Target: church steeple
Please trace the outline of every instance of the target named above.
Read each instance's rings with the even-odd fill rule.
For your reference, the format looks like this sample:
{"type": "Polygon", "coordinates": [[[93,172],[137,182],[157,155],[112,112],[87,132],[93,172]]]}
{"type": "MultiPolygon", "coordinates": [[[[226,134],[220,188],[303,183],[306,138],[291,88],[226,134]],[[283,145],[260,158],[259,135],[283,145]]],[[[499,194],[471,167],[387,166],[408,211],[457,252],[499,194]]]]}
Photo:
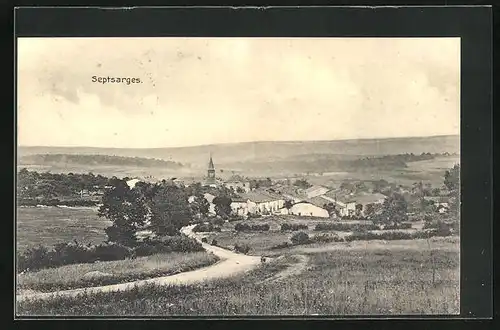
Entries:
{"type": "Polygon", "coordinates": [[[212,154],[210,154],[210,156],[208,168],[209,172],[211,170],[215,170],[214,164],[213,163],[212,154]]]}
{"type": "Polygon", "coordinates": [[[208,183],[215,183],[215,169],[212,157],[212,154],[210,154],[210,157],[208,167],[208,183]]]}

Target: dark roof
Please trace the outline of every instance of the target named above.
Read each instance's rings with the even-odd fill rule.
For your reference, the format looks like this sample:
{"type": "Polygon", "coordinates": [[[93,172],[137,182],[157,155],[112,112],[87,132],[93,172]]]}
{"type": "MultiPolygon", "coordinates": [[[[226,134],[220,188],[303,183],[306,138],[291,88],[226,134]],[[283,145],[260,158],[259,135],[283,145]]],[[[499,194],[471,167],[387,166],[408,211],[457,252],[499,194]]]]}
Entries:
{"type": "Polygon", "coordinates": [[[215,168],[214,169],[214,165],[211,154],[210,156],[208,168],[210,170],[214,170],[215,168]]]}
{"type": "Polygon", "coordinates": [[[277,194],[273,194],[268,192],[262,191],[252,191],[248,192],[239,194],[243,199],[258,203],[273,201],[279,200],[283,200],[283,197],[277,194]]]}

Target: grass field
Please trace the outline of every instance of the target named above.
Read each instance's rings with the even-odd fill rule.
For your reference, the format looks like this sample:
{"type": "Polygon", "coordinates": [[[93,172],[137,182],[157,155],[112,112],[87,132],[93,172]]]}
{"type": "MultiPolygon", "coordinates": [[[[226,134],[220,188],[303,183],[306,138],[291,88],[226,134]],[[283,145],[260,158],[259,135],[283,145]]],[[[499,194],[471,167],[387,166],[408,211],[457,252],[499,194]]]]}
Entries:
{"type": "MultiPolygon", "coordinates": [[[[221,232],[202,233],[211,243],[214,238],[217,242],[217,245],[225,248],[232,249],[236,244],[241,245],[245,244],[251,247],[248,255],[265,255],[270,256],[282,254],[284,250],[273,250],[272,247],[286,242],[290,242],[290,239],[295,232],[288,231],[282,232],[280,229],[282,223],[295,224],[304,224],[308,226],[308,230],[299,230],[306,232],[311,237],[317,234],[333,234],[340,237],[344,237],[353,233],[348,231],[336,231],[332,230],[319,232],[314,230],[316,224],[332,222],[328,219],[316,218],[309,218],[294,216],[270,216],[270,217],[240,221],[235,221],[223,224],[221,232]],[[238,232],[234,231],[234,226],[238,223],[257,224],[261,224],[265,223],[270,225],[270,230],[262,232],[238,232]]],[[[356,224],[360,222],[367,223],[371,223],[371,221],[334,221],[337,223],[356,224]]],[[[418,229],[409,229],[407,230],[397,230],[395,231],[413,232],[418,229]]],[[[371,231],[377,233],[382,233],[388,231],[371,231]]],[[[415,227],[422,224],[414,223],[415,227]]]]}
{"type": "Polygon", "coordinates": [[[459,314],[459,268],[458,245],[455,238],[439,239],[440,245],[448,247],[443,250],[414,241],[406,241],[401,249],[401,242],[390,242],[382,247],[377,247],[376,242],[366,243],[376,245],[363,249],[346,248],[342,250],[307,253],[307,264],[302,272],[275,282],[261,282],[283,270],[284,266],[294,266],[292,261],[286,258],[263,266],[247,275],[196,285],[177,287],[144,287],[124,293],[105,293],[79,296],[72,298],[58,298],[48,301],[26,301],[19,304],[17,313],[23,315],[242,315],[333,315],[378,314],[390,315],[407,314],[459,314]]]}
{"type": "Polygon", "coordinates": [[[55,268],[45,269],[35,272],[28,272],[17,277],[17,285],[19,290],[26,290],[44,292],[87,287],[120,283],[162,276],[172,275],[178,273],[192,270],[213,264],[219,260],[215,255],[205,252],[192,252],[190,253],[177,253],[159,254],[131,259],[95,263],[67,265],[55,268]],[[97,271],[108,275],[100,278],[87,278],[85,274],[97,271]]]}
{"type": "Polygon", "coordinates": [[[17,227],[16,236],[18,252],[37,245],[51,246],[60,243],[73,241],[75,239],[84,243],[100,243],[106,239],[104,229],[110,225],[110,222],[97,216],[97,210],[90,208],[68,208],[48,207],[44,208],[38,207],[21,207],[17,209],[17,227]]]}

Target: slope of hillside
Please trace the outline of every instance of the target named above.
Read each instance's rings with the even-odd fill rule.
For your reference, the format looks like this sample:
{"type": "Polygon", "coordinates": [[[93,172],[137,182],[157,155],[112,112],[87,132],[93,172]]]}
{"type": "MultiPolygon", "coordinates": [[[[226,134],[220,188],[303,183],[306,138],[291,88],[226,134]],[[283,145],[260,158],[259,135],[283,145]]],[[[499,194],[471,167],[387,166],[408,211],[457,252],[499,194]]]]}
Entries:
{"type": "Polygon", "coordinates": [[[350,140],[326,141],[269,142],[252,142],[229,144],[206,145],[200,146],[172,148],[138,149],[102,148],[82,147],[18,147],[18,153],[19,157],[35,154],[49,154],[110,155],[126,157],[134,157],[153,158],[185,163],[191,163],[195,167],[205,168],[210,153],[213,153],[214,161],[220,166],[227,164],[242,163],[251,161],[259,163],[269,163],[291,157],[299,157],[305,160],[326,158],[330,159],[334,155],[343,160],[369,156],[375,156],[410,153],[460,153],[460,136],[451,136],[420,137],[402,138],[350,140]]]}
{"type": "Polygon", "coordinates": [[[46,154],[36,154],[26,155],[19,157],[19,165],[78,165],[97,166],[101,165],[108,166],[124,166],[147,167],[157,167],[175,169],[183,168],[183,164],[176,162],[150,158],[130,157],[103,155],[69,154],[58,154],[48,153],[46,154]]]}

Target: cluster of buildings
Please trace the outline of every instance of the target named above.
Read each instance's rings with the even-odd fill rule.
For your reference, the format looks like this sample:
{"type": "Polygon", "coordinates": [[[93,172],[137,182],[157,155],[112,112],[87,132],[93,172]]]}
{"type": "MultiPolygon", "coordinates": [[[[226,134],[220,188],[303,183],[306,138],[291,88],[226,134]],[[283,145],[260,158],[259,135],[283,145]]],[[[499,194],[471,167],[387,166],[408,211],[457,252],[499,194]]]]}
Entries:
{"type": "MultiPolygon", "coordinates": [[[[212,157],[210,155],[205,185],[213,187],[223,186],[236,192],[239,197],[232,199],[231,208],[234,214],[245,216],[252,214],[268,215],[269,214],[283,214],[327,218],[337,215],[341,217],[357,215],[363,215],[366,213],[368,204],[382,204],[387,196],[376,193],[359,194],[355,196],[337,196],[338,192],[329,188],[322,186],[313,186],[307,189],[297,189],[292,186],[279,184],[272,187],[266,187],[254,189],[251,188],[250,182],[243,180],[218,181],[215,176],[215,168],[212,157]],[[337,212],[332,214],[328,209],[327,205],[333,205],[337,212]]],[[[205,197],[210,204],[209,212],[215,214],[215,207],[212,202],[215,196],[206,192],[205,197]]]]}
{"type": "MultiPolygon", "coordinates": [[[[237,196],[232,198],[231,208],[234,215],[247,216],[251,214],[266,215],[276,214],[326,218],[361,216],[367,216],[376,208],[384,203],[386,196],[380,193],[367,192],[352,194],[347,194],[343,191],[319,185],[315,185],[306,189],[300,189],[292,185],[284,183],[277,183],[269,187],[253,188],[248,180],[241,178],[225,181],[216,178],[216,173],[212,156],[210,156],[207,173],[204,185],[213,188],[225,187],[234,191],[237,196]]],[[[448,203],[436,198],[435,204],[440,213],[448,212],[449,207],[448,203]]],[[[216,214],[213,201],[216,196],[210,193],[205,193],[204,198],[210,203],[209,213],[216,214]]],[[[131,188],[140,180],[134,179],[127,182],[131,188]]],[[[189,202],[194,201],[194,196],[190,196],[189,202]]]]}

